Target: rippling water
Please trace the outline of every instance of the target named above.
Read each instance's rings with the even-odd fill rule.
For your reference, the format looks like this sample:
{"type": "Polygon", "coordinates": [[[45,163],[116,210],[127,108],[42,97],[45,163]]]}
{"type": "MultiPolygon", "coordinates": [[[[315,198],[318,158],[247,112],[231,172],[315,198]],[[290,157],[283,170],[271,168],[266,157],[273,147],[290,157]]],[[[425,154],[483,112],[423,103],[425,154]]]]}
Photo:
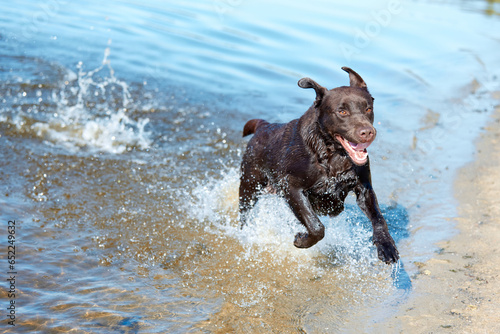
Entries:
{"type": "MultiPolygon", "coordinates": [[[[499,88],[499,4],[493,1],[431,2],[384,1],[312,2],[223,0],[168,3],[160,1],[21,1],[11,2],[0,11],[0,214],[3,244],[7,245],[7,221],[16,219],[16,327],[9,326],[6,309],[11,299],[5,280],[1,287],[2,330],[33,333],[62,332],[185,333],[189,332],[292,333],[363,332],[386,317],[411,293],[411,278],[416,272],[413,262],[428,258],[435,250],[434,242],[452,236],[455,207],[451,186],[456,169],[473,157],[473,142],[495,105],[489,94],[499,88]],[[241,138],[242,125],[251,117],[283,122],[299,117],[312,104],[314,92],[299,89],[295,83],[305,75],[330,88],[348,84],[348,77],[339,67],[350,66],[363,76],[375,99],[377,138],[370,150],[374,186],[391,231],[397,241],[403,262],[393,268],[379,262],[371,242],[371,226],[350,197],[344,213],[336,218],[323,217],[327,237],[311,250],[294,249],[293,236],[301,228],[283,201],[269,194],[255,209],[248,228],[240,229],[237,220],[238,165],[247,140],[241,138]]],[[[8,276],[7,251],[3,251],[1,269],[8,276]]]]}

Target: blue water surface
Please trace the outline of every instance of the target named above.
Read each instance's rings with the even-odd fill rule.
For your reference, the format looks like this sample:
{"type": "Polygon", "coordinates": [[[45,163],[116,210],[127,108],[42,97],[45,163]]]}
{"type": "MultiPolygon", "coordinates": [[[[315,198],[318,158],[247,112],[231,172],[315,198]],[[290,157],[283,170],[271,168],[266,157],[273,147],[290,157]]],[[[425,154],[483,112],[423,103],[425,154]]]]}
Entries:
{"type": "Polygon", "coordinates": [[[178,1],[101,1],[23,0],[4,4],[0,13],[0,217],[5,225],[9,219],[19,220],[19,305],[16,331],[28,333],[53,331],[148,333],[225,332],[363,332],[368,324],[356,320],[383,321],[376,315],[381,302],[391,312],[406,299],[393,297],[410,293],[412,277],[417,273],[415,262],[426,260],[436,252],[436,242],[451,238],[456,232],[453,221],[458,211],[452,188],[457,170],[474,158],[474,142],[497,103],[490,94],[499,89],[500,8],[495,1],[432,2],[428,1],[250,1],[246,0],[178,1]],[[371,240],[371,226],[349,197],[346,212],[336,218],[321,217],[327,228],[326,238],[311,250],[299,251],[292,246],[293,236],[300,228],[284,203],[270,195],[255,211],[251,228],[239,230],[237,219],[238,168],[247,140],[240,137],[244,123],[254,117],[285,123],[301,116],[314,100],[314,91],[298,88],[297,81],[307,75],[328,89],[349,84],[342,66],[350,66],[364,78],[375,101],[376,142],[369,148],[373,184],[404,262],[394,269],[378,262],[371,240]]]}

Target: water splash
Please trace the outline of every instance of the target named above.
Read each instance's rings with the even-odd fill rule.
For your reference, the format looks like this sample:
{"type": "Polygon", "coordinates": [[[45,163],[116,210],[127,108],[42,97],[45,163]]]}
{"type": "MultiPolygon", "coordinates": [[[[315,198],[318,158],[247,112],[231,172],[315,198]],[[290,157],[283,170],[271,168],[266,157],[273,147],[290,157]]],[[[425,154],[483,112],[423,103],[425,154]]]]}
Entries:
{"type": "MultiPolygon", "coordinates": [[[[287,333],[311,323],[308,315],[315,314],[314,326],[331,327],[332,318],[338,318],[338,323],[342,323],[343,312],[352,311],[367,301],[390,294],[396,288],[392,285],[391,268],[378,260],[375,249],[371,241],[371,224],[355,205],[346,205],[346,212],[337,217],[320,217],[326,228],[326,237],[310,249],[298,249],[293,244],[295,233],[306,230],[297,220],[283,199],[271,194],[262,196],[250,214],[245,227],[241,228],[238,219],[238,203],[239,169],[234,167],[222,168],[220,175],[193,181],[193,189],[182,198],[184,213],[194,222],[194,227],[204,231],[203,242],[210,254],[210,265],[190,261],[185,267],[194,267],[197,274],[190,274],[187,285],[204,286],[224,299],[220,309],[204,326],[228,322],[228,313],[259,321],[251,326],[275,323],[287,333]],[[289,310],[286,317],[277,319],[275,315],[283,313],[277,311],[271,314],[269,310],[289,310]]],[[[228,323],[229,327],[239,325],[228,323]]]]}
{"type": "Polygon", "coordinates": [[[67,71],[60,86],[52,91],[50,98],[55,110],[40,118],[39,114],[35,120],[33,114],[25,114],[21,113],[12,117],[11,122],[21,131],[27,131],[51,144],[64,147],[72,151],[86,150],[119,154],[136,148],[141,149],[147,149],[152,145],[151,132],[147,130],[149,118],[134,118],[131,112],[134,106],[127,83],[116,78],[108,57],[111,51],[107,47],[101,66],[91,71],[84,71],[83,63],[79,62],[77,66],[78,72],[67,71]]]}
{"type": "Polygon", "coordinates": [[[354,204],[347,204],[345,212],[337,217],[320,217],[326,227],[326,234],[324,239],[310,249],[298,249],[292,244],[296,233],[305,231],[304,227],[299,223],[283,199],[275,195],[263,195],[249,215],[248,223],[244,228],[240,228],[238,217],[238,200],[239,170],[235,168],[230,168],[221,172],[221,178],[212,178],[202,182],[195,187],[190,196],[186,201],[185,210],[200,224],[204,224],[206,232],[216,234],[222,233],[237,240],[244,250],[240,257],[247,259],[252,258],[260,258],[264,253],[266,259],[279,263],[293,261],[298,268],[305,268],[319,272],[324,269],[342,266],[357,274],[365,274],[370,271],[378,260],[371,238],[372,234],[371,225],[367,219],[354,204]]]}

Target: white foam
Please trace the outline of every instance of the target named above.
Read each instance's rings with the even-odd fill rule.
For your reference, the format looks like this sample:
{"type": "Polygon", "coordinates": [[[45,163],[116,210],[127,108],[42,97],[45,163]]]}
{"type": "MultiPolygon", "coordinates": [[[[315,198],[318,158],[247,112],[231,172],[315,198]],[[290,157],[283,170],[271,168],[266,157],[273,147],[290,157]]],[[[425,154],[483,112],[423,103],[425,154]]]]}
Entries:
{"type": "Polygon", "coordinates": [[[132,101],[130,92],[126,83],[116,78],[108,60],[109,51],[107,48],[102,66],[88,72],[84,72],[82,63],[78,63],[78,74],[68,71],[64,78],[65,82],[59,91],[53,92],[52,98],[58,107],[50,119],[33,123],[31,127],[35,134],[43,139],[56,145],[61,145],[69,149],[76,150],[83,148],[93,151],[100,151],[119,154],[133,148],[146,149],[152,145],[151,132],[146,131],[146,127],[149,122],[149,118],[132,119],[128,111],[132,101]],[[96,78],[96,74],[105,69],[110,70],[105,78],[96,78]],[[121,98],[116,101],[117,95],[121,98]]]}
{"type": "Polygon", "coordinates": [[[149,137],[150,133],[145,130],[145,126],[149,123],[149,119],[139,119],[137,122],[132,120],[122,111],[119,111],[111,116],[103,117],[97,117],[71,122],[52,120],[46,123],[38,122],[33,124],[31,127],[38,136],[53,143],[62,145],[69,149],[75,149],[84,147],[100,151],[119,154],[124,152],[130,147],[137,147],[143,149],[150,147],[152,141],[149,137]]]}

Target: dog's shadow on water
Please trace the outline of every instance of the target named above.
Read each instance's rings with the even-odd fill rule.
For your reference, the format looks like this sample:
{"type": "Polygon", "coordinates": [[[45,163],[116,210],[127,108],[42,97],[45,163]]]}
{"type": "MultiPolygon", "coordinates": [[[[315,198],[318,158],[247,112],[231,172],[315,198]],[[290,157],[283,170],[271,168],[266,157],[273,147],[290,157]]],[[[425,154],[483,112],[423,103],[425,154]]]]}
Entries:
{"type": "MultiPolygon", "coordinates": [[[[396,203],[389,205],[381,205],[380,209],[387,222],[390,233],[397,245],[398,245],[401,240],[410,237],[409,228],[409,216],[405,207],[396,203]]],[[[412,283],[410,278],[404,267],[404,263],[401,257],[398,262],[392,265],[392,271],[391,276],[393,280],[393,285],[398,289],[409,293],[412,288],[412,283]]]]}
{"type": "MultiPolygon", "coordinates": [[[[403,240],[410,236],[409,228],[409,216],[405,207],[397,203],[394,202],[388,205],[386,204],[380,204],[380,209],[387,222],[390,233],[397,245],[403,240]]],[[[412,290],[412,283],[410,277],[406,271],[404,266],[404,262],[401,257],[396,264],[392,264],[392,269],[391,276],[393,281],[393,285],[399,290],[403,292],[405,296],[412,290]]],[[[371,230],[371,223],[366,216],[363,215],[357,205],[346,204],[345,208],[345,212],[348,217],[352,217],[350,220],[352,224],[357,224],[361,225],[368,230],[371,230]]],[[[370,242],[372,241],[370,237],[370,242]]]]}

